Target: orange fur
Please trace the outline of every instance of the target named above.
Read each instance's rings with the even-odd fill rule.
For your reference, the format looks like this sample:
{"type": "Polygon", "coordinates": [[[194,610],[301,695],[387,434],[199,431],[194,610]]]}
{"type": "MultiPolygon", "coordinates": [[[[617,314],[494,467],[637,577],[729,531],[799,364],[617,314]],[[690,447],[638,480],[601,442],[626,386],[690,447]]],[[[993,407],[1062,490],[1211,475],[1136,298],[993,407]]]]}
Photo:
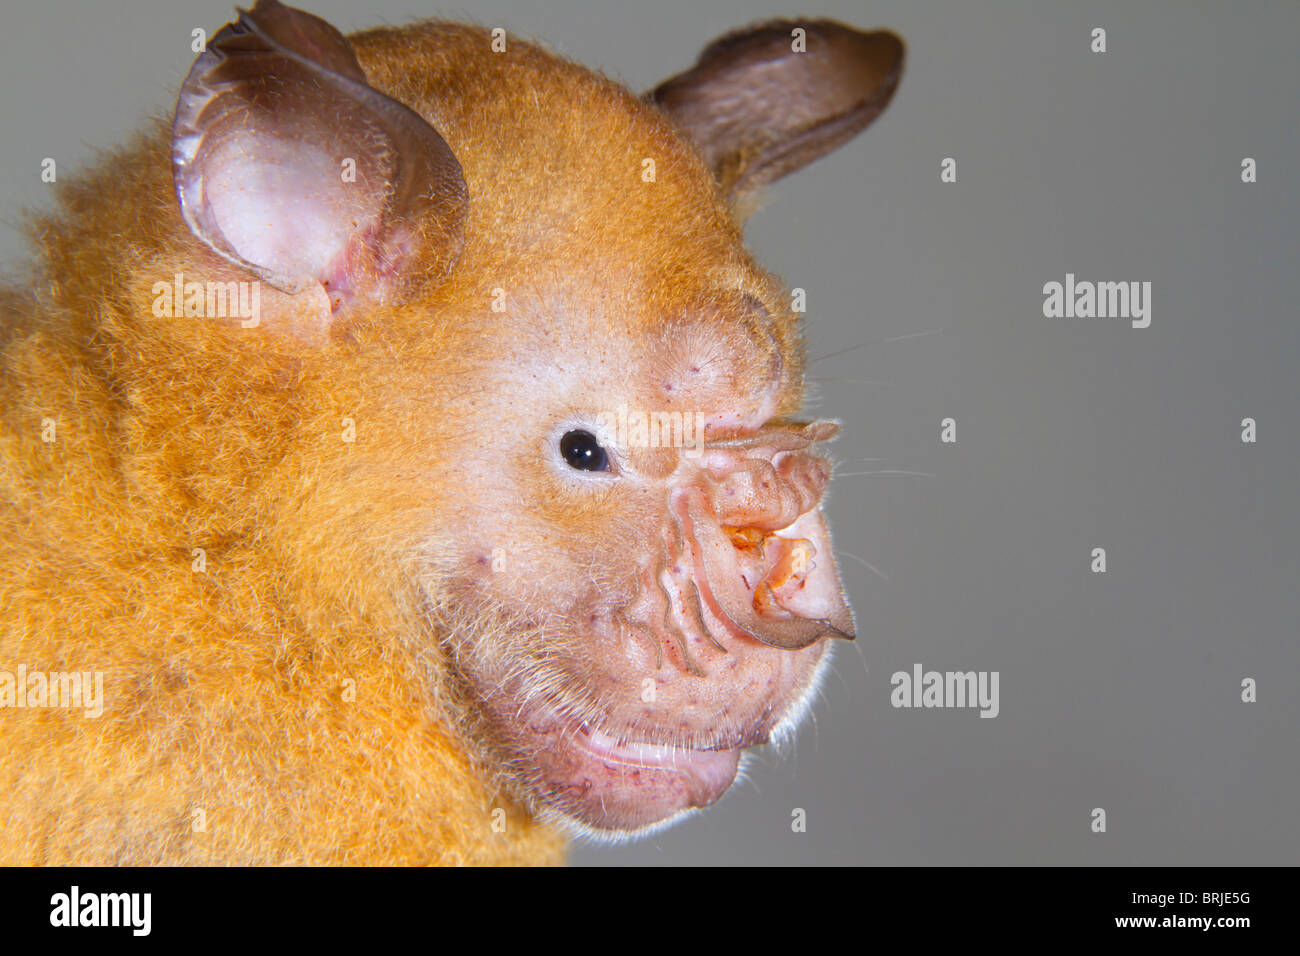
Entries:
{"type": "MultiPolygon", "coordinates": [[[[773,305],[777,348],[788,363],[779,412],[793,414],[802,400],[799,334],[776,283],[744,254],[738,224],[706,165],[659,111],[607,79],[512,38],[509,55],[490,55],[486,30],[435,21],[351,38],[371,85],[413,108],[442,133],[462,165],[471,200],[461,261],[446,283],[323,321],[312,299],[264,290],[264,326],[252,331],[221,319],[159,318],[150,313],[151,287],[179,272],[197,280],[243,278],[187,231],[177,208],[169,162],[169,130],[160,123],[58,189],[58,207],[31,226],[40,261],[28,289],[1,293],[0,459],[0,669],[103,671],[105,708],[99,720],[55,708],[0,711],[0,863],[554,863],[563,860],[563,839],[510,796],[470,743],[437,631],[440,574],[455,560],[459,488],[482,477],[464,474],[450,449],[490,411],[509,430],[508,411],[476,392],[486,373],[556,348],[610,349],[616,375],[621,342],[643,352],[668,339],[670,323],[722,282],[773,305]],[[511,316],[490,311],[493,288],[511,289],[511,316]],[[657,183],[647,188],[640,177],[642,156],[657,159],[657,183]],[[356,422],[356,442],[340,440],[344,418],[356,422]],[[55,420],[56,440],[42,441],[44,420],[55,420]],[[207,569],[192,567],[200,547],[207,569]]],[[[565,517],[576,529],[608,519],[596,504],[565,517]]]]}
{"type": "MultiPolygon", "coordinates": [[[[167,130],[159,128],[59,190],[60,209],[32,229],[42,255],[43,284],[32,298],[6,295],[3,391],[3,511],[0,518],[0,603],[5,609],[2,659],[42,670],[104,670],[106,709],[99,721],[56,709],[9,710],[0,721],[0,777],[7,781],[0,852],[7,863],[275,862],[346,863],[554,863],[562,858],[562,841],[482,781],[455,734],[415,692],[428,665],[403,637],[415,631],[399,590],[399,562],[363,534],[369,506],[397,513],[412,502],[387,497],[376,475],[374,503],[334,500],[352,448],[336,440],[345,414],[404,460],[408,409],[391,409],[351,388],[349,372],[364,338],[399,351],[407,327],[429,321],[416,307],[319,351],[248,334],[216,320],[156,319],[148,312],[148,287],[178,270],[194,276],[222,268],[183,229],[172,192],[167,130]],[[190,570],[195,546],[207,549],[207,573],[190,570]],[[57,441],[41,442],[41,421],[56,419],[57,441]],[[504,834],[491,829],[496,806],[508,811],[504,834]],[[356,702],[342,703],[346,678],[356,681],[356,702]],[[201,808],[207,832],[192,826],[201,808]]],[[[473,215],[508,227],[511,205],[541,199],[535,168],[509,168],[512,158],[551,153],[558,168],[586,175],[549,200],[573,215],[589,188],[607,190],[611,211],[635,198],[635,165],[603,148],[629,126],[684,165],[698,162],[628,94],[601,78],[519,43],[512,58],[486,56],[485,30],[430,23],[414,30],[378,30],[357,38],[359,56],[376,86],[407,102],[435,102],[478,202],[473,215]],[[578,97],[595,100],[578,125],[523,125],[540,96],[560,118],[578,97]],[[401,70],[384,69],[402,50],[401,70]]],[[[623,216],[575,238],[562,224],[543,242],[568,244],[570,262],[593,264],[642,243],[623,216]]],[[[513,236],[500,227],[477,234],[494,247],[465,253],[481,266],[455,283],[486,304],[485,282],[526,281],[511,258],[513,236]]],[[[463,378],[458,349],[427,340],[423,354],[393,357],[392,377],[416,376],[420,385],[463,378]]]]}

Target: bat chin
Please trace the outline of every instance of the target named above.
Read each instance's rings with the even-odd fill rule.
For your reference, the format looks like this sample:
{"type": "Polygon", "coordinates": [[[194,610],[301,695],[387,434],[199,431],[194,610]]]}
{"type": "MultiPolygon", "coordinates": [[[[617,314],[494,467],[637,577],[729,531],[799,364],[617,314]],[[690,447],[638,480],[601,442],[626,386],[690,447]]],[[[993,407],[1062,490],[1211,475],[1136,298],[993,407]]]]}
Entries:
{"type": "Polygon", "coordinates": [[[683,744],[680,735],[658,731],[649,726],[621,727],[593,718],[586,722],[547,710],[515,725],[512,735],[515,753],[525,757],[535,769],[527,776],[531,798],[540,816],[578,836],[598,842],[620,842],[649,834],[719,801],[735,781],[748,750],[789,734],[804,715],[826,658],[824,643],[804,653],[811,655],[804,680],[757,710],[750,724],[709,731],[699,726],[683,744]]]}
{"type": "MultiPolygon", "coordinates": [[[[718,801],[737,778],[743,746],[698,750],[621,739],[585,726],[564,735],[564,747],[547,755],[547,786],[553,788],[545,797],[549,805],[559,811],[586,836],[608,839],[635,837],[718,801]]],[[[751,746],[765,742],[766,737],[745,742],[751,746]]]]}

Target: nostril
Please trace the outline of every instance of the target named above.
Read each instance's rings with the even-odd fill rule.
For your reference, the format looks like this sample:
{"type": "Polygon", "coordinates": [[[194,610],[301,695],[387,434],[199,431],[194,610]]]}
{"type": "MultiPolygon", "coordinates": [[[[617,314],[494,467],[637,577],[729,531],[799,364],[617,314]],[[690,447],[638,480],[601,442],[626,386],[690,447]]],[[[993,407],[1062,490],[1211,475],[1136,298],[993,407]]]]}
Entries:
{"type": "Polygon", "coordinates": [[[723,529],[736,553],[737,565],[747,586],[752,589],[760,585],[767,573],[766,546],[767,534],[756,528],[724,525],[723,529]]]}
{"type": "Polygon", "coordinates": [[[724,530],[737,550],[744,551],[761,551],[765,535],[756,528],[746,527],[724,526],[724,530]]]}
{"type": "Polygon", "coordinates": [[[801,538],[790,539],[774,536],[768,539],[767,554],[772,563],[766,577],[754,596],[754,607],[760,614],[773,615],[786,615],[790,613],[786,605],[794,594],[804,587],[805,581],[815,566],[816,549],[810,541],[801,538]]]}
{"type": "Polygon", "coordinates": [[[814,564],[815,548],[807,539],[791,539],[779,538],[780,553],[772,568],[767,581],[773,589],[778,591],[792,583],[797,587],[803,583],[814,564]]]}
{"type": "Polygon", "coordinates": [[[723,525],[722,529],[736,553],[737,565],[748,589],[753,592],[753,608],[762,616],[789,616],[789,610],[784,606],[791,596],[800,590],[815,567],[816,547],[804,538],[789,538],[765,532],[756,528],[723,525]]]}

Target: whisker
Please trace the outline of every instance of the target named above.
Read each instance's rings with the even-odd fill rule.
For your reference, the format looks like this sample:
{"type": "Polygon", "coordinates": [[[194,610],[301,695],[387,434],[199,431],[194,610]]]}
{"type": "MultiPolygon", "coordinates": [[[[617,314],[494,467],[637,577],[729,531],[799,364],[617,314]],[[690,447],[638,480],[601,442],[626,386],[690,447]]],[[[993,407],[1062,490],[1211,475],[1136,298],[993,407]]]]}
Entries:
{"type": "Polygon", "coordinates": [[[830,382],[840,381],[865,384],[883,387],[894,387],[895,383],[878,380],[852,376],[834,376],[822,378],[820,377],[810,376],[809,379],[819,384],[830,382]]]}
{"type": "Polygon", "coordinates": [[[866,652],[862,642],[856,640],[851,643],[863,667],[864,676],[870,677],[870,671],[867,661],[866,652]]]}
{"type": "Polygon", "coordinates": [[[854,559],[862,564],[875,574],[879,576],[882,580],[889,581],[889,578],[877,568],[865,559],[857,555],[842,549],[837,549],[837,553],[854,559]]]}
{"type": "Polygon", "coordinates": [[[945,329],[936,329],[885,338],[878,338],[834,351],[809,360],[807,364],[811,364],[875,344],[886,344],[919,337],[944,333],[945,329]]]}
{"type": "Polygon", "coordinates": [[[941,329],[930,330],[905,334],[884,339],[885,344],[903,340],[935,334],[940,334],[946,330],[941,329]]]}
{"type": "Polygon", "coordinates": [[[935,478],[936,474],[913,471],[893,469],[871,471],[840,473],[832,473],[834,478],[869,476],[893,475],[912,476],[935,478]]]}

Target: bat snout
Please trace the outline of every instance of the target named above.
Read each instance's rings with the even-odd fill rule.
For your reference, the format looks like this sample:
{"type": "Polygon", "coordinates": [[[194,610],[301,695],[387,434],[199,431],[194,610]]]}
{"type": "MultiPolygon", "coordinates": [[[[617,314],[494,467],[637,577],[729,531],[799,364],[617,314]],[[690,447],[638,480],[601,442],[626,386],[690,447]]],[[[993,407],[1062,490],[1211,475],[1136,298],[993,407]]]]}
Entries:
{"type": "Polygon", "coordinates": [[[830,462],[810,450],[811,443],[829,434],[825,422],[806,426],[762,429],[755,434],[711,445],[696,471],[681,475],[670,492],[670,504],[701,606],[725,637],[790,650],[804,649],[825,637],[852,639],[855,635],[852,613],[846,601],[821,505],[830,476],[830,462]]]}

